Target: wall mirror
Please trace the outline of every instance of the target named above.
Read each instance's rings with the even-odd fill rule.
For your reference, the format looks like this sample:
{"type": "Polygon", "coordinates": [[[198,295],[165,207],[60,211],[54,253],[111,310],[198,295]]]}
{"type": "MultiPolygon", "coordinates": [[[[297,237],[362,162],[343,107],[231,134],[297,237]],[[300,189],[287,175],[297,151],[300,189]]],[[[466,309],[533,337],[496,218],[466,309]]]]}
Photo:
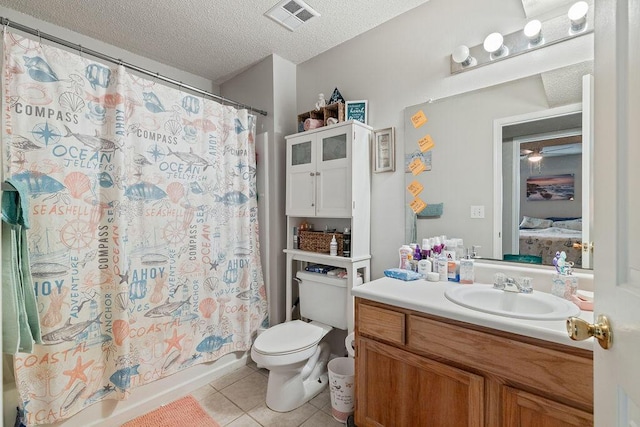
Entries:
{"type": "Polygon", "coordinates": [[[562,248],[576,267],[592,268],[589,243],[590,217],[590,148],[584,141],[590,141],[591,133],[584,127],[591,115],[583,90],[583,76],[592,74],[593,62],[589,61],[481,89],[408,107],[404,109],[405,137],[405,187],[417,181],[423,188],[418,197],[429,205],[442,204],[442,215],[429,216],[429,208],[416,216],[410,206],[415,197],[405,188],[406,214],[405,232],[407,241],[421,242],[424,237],[444,235],[463,239],[465,247],[480,246],[479,255],[483,258],[550,265],[557,248],[562,248]],[[430,136],[436,146],[425,154],[419,150],[418,140],[430,136]],[[415,129],[410,118],[420,111],[427,115],[427,124],[415,129]],[[417,157],[423,162],[427,170],[416,175],[410,172],[409,165],[417,157]],[[532,162],[538,154],[543,158],[538,162],[532,162]]]}

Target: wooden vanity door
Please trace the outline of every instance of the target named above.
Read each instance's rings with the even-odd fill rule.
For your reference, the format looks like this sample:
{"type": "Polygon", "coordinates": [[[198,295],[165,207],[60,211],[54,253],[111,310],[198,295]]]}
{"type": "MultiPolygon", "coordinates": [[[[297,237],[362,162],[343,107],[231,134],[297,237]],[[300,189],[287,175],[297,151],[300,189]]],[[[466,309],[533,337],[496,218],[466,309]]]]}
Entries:
{"type": "Polygon", "coordinates": [[[579,426],[590,427],[594,425],[593,414],[573,408],[563,404],[510,387],[504,387],[503,402],[503,427],[572,427],[579,426]]]}
{"type": "Polygon", "coordinates": [[[408,426],[460,426],[479,427],[484,425],[484,378],[419,356],[385,344],[364,338],[358,338],[356,348],[358,353],[356,371],[356,423],[359,427],[376,426],[399,427],[408,426]]]}

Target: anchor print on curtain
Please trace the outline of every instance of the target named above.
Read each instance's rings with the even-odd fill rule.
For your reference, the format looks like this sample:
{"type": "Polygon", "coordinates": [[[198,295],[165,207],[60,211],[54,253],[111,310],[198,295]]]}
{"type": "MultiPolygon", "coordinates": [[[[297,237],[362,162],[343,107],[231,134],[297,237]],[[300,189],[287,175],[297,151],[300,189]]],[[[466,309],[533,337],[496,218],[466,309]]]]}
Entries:
{"type": "Polygon", "coordinates": [[[133,75],[121,66],[112,67],[7,31],[4,36],[3,107],[5,122],[2,140],[5,175],[28,186],[29,194],[29,251],[44,345],[36,345],[33,354],[18,354],[14,359],[16,382],[28,424],[52,423],[64,419],[103,399],[125,399],[132,389],[199,363],[212,361],[229,352],[249,350],[252,334],[265,319],[267,304],[259,257],[253,115],[133,75]]]}

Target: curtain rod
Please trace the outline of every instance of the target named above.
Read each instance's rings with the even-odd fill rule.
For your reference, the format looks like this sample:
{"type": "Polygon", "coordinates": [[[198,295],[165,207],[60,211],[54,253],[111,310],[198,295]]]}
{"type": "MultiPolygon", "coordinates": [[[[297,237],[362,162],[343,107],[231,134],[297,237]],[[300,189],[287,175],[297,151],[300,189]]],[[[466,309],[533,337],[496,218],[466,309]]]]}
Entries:
{"type": "Polygon", "coordinates": [[[40,32],[39,30],[19,24],[4,17],[0,17],[0,24],[4,27],[10,27],[35,36],[78,51],[90,55],[99,59],[123,66],[134,71],[177,86],[220,101],[224,104],[230,104],[238,107],[247,109],[251,112],[259,113],[264,116],[268,116],[266,111],[254,108],[248,105],[233,101],[207,91],[185,84],[181,82],[126,62],[102,53],[86,48],[79,44],[75,44],[68,41],[46,33],[40,32]]]}

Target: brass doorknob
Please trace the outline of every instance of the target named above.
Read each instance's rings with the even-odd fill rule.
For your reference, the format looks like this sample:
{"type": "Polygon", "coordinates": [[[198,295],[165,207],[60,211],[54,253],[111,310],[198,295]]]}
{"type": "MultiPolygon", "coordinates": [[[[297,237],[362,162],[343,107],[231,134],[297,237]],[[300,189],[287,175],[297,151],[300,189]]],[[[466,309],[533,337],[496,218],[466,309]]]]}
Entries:
{"type": "Polygon", "coordinates": [[[584,243],[580,242],[574,242],[572,246],[573,248],[578,250],[582,250],[582,252],[587,253],[590,251],[593,252],[594,250],[594,246],[593,242],[586,242],[584,243]]]}
{"type": "Polygon", "coordinates": [[[595,337],[602,348],[607,349],[612,346],[612,332],[610,328],[609,321],[605,315],[599,315],[597,318],[597,323],[591,324],[584,320],[576,317],[571,317],[567,319],[566,326],[569,337],[574,340],[584,340],[590,337],[595,337]]]}

